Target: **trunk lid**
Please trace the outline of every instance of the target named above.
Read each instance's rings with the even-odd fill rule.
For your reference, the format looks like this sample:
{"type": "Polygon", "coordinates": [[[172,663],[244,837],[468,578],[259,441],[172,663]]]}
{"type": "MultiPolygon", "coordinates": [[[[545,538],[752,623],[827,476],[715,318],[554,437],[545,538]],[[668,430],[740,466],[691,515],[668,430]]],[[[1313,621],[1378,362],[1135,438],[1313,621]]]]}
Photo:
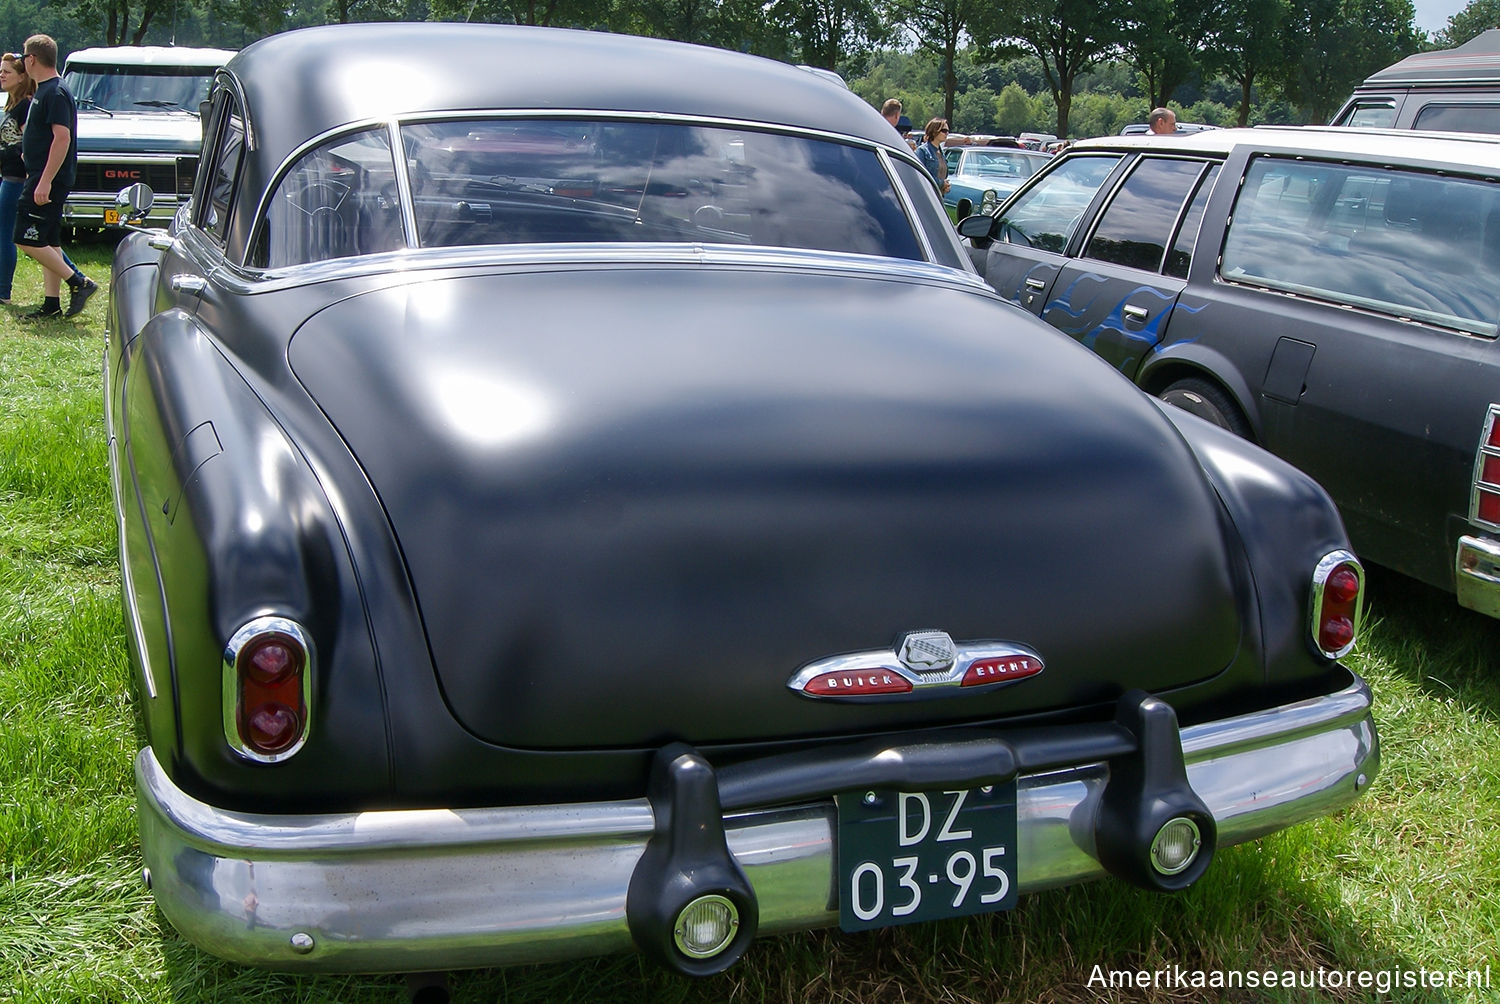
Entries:
{"type": "Polygon", "coordinates": [[[1243,633],[1235,597],[1240,547],[1190,451],[1151,401],[1081,347],[990,296],[943,282],[806,270],[658,266],[468,274],[368,292],[326,308],[298,330],[289,349],[293,369],[344,437],[382,500],[410,570],[437,673],[453,714],[478,736],[505,746],[540,749],[640,748],[676,739],[706,744],[844,735],[1047,712],[1110,700],[1129,687],[1161,691],[1216,676],[1237,657],[1243,633]],[[786,684],[803,665],[843,653],[890,649],[901,632],[939,628],[960,642],[1001,639],[1031,647],[1045,659],[1045,672],[1000,690],[934,699],[831,703],[796,694],[786,684]]]}

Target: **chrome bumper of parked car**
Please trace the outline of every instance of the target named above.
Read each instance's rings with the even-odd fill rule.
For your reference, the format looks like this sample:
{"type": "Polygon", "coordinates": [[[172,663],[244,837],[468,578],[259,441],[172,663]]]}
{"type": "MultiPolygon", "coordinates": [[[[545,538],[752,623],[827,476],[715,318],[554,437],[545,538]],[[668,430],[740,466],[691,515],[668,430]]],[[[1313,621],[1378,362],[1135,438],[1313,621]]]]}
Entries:
{"type": "MultiPolygon", "coordinates": [[[[195,800],[173,785],[148,747],[136,759],[142,841],[150,885],[163,912],[189,941],[228,959],[288,971],[404,972],[497,965],[610,952],[632,946],[625,908],[631,879],[656,826],[648,798],[555,806],[384,811],[320,815],[261,815],[225,811],[195,800]]],[[[1353,674],[1347,687],[1327,696],[1181,729],[1181,745],[1192,789],[1212,813],[1221,846],[1246,841],[1351,803],[1375,776],[1379,756],[1368,687],[1353,674]]],[[[835,924],[835,806],[829,799],[790,806],[725,813],[727,845],[755,891],[762,933],[835,924]]],[[[1018,857],[1020,891],[1040,890],[1106,875],[1094,847],[1095,819],[1111,769],[1105,760],[1028,773],[1025,757],[1018,757],[1018,857]]]]}
{"type": "MultiPolygon", "coordinates": [[[[70,194],[64,208],[63,224],[74,228],[99,228],[120,226],[118,218],[117,192],[96,193],[75,192],[70,194]],[[108,214],[116,214],[116,218],[109,222],[108,214]]],[[[154,204],[143,223],[165,225],[171,221],[182,201],[179,197],[170,193],[157,196],[154,204]]]]}
{"type": "Polygon", "coordinates": [[[1500,541],[1484,537],[1462,536],[1458,543],[1455,572],[1457,598],[1460,605],[1493,617],[1500,617],[1500,541]]]}

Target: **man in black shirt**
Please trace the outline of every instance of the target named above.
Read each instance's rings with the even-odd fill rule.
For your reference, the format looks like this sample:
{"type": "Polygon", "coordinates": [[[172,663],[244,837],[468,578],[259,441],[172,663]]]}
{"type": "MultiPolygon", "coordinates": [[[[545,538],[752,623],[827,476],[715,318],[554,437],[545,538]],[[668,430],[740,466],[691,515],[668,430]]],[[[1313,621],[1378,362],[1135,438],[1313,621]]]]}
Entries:
{"type": "Polygon", "coordinates": [[[44,268],[44,301],[41,307],[21,318],[30,321],[62,315],[60,296],[62,282],[67,281],[71,291],[66,316],[78,315],[98,287],[94,280],[73,272],[62,256],[61,238],[63,206],[75,179],[77,155],[77,115],[75,102],[57,72],[57,46],[52,37],[37,34],[27,39],[21,53],[27,72],[37,83],[23,135],[22,152],[27,177],[18,207],[15,244],[44,268]]]}

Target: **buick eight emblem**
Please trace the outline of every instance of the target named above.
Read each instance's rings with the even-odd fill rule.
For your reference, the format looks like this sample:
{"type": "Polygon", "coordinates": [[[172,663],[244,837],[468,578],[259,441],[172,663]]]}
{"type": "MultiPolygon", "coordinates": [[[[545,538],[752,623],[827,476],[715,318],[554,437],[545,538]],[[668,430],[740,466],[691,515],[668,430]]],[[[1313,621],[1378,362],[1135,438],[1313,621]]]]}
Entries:
{"type": "Polygon", "coordinates": [[[858,702],[905,698],[914,699],[964,693],[986,692],[1038,675],[1045,667],[1040,654],[1028,646],[1012,642],[995,640],[956,642],[942,630],[920,630],[902,634],[891,649],[857,652],[817,660],[801,667],[788,682],[789,689],[809,698],[858,702]]]}

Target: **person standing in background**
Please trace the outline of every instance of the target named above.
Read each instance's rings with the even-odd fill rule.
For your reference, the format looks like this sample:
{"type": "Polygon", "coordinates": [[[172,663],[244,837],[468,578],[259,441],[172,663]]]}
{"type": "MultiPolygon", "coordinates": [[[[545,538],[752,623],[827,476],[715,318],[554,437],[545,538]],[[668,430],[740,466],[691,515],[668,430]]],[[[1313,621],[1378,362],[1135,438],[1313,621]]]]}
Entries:
{"type": "Polygon", "coordinates": [[[1175,135],[1177,120],[1174,112],[1164,107],[1158,107],[1150,112],[1148,118],[1148,128],[1150,133],[1158,135],[1175,135]]]}
{"type": "Polygon", "coordinates": [[[950,187],[947,178],[947,165],[942,149],[942,143],[949,133],[948,120],[941,118],[933,118],[925,125],[923,142],[917,147],[916,152],[919,160],[936,182],[940,192],[946,193],[950,187]]]}
{"type": "Polygon", "coordinates": [[[18,204],[14,243],[44,268],[44,301],[40,307],[20,319],[34,321],[63,315],[59,293],[64,280],[69,284],[70,296],[66,317],[80,313],[99,285],[87,276],[75,277],[61,250],[62,209],[75,178],[77,153],[77,114],[75,102],[56,71],[57,45],[49,35],[33,35],[25,41],[22,54],[24,68],[37,85],[23,131],[22,152],[27,177],[18,204]]]}
{"type": "MultiPolygon", "coordinates": [[[[25,179],[25,170],[22,154],[22,135],[32,96],[36,89],[35,82],[25,73],[23,56],[18,53],[5,53],[0,59],[0,88],[5,94],[3,116],[0,120],[0,304],[8,303],[12,296],[14,275],[19,252],[13,240],[18,204],[25,179]]],[[[80,269],[64,254],[64,259],[72,270],[75,281],[84,279],[80,269]]]]}
{"type": "Polygon", "coordinates": [[[899,132],[899,123],[903,109],[902,102],[896,98],[890,98],[885,101],[881,108],[881,114],[891,125],[895,129],[899,132]]]}

